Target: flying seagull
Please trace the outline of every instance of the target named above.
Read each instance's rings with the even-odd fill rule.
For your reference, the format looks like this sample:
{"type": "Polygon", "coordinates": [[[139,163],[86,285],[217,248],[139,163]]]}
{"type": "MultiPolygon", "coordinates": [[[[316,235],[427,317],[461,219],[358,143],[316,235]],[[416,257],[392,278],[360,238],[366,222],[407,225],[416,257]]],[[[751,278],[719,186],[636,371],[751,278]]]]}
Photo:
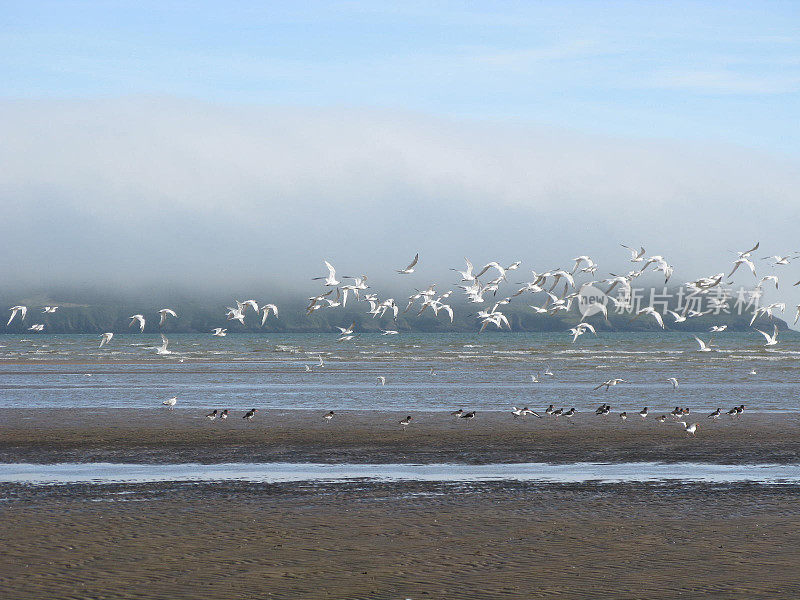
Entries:
{"type": "Polygon", "coordinates": [[[411,263],[404,269],[403,269],[396,271],[400,274],[410,274],[414,272],[414,268],[417,263],[419,258],[419,254],[417,253],[411,263]]]}

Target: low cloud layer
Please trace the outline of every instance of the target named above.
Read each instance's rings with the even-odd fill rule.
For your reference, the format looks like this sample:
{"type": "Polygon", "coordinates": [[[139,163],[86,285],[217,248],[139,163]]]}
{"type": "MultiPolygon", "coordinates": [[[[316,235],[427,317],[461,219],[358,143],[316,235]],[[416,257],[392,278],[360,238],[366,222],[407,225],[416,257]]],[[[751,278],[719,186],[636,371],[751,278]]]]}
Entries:
{"type": "Polygon", "coordinates": [[[800,219],[800,165],[797,160],[708,143],[604,138],[519,124],[460,121],[393,112],[224,106],[177,100],[127,99],[123,100],[0,102],[0,195],[5,210],[0,225],[3,253],[0,275],[7,286],[43,290],[56,286],[151,290],[167,288],[307,291],[310,277],[323,274],[322,259],[329,259],[345,274],[368,273],[374,282],[390,284],[398,280],[393,271],[421,252],[417,285],[444,279],[447,268],[460,266],[465,255],[477,262],[523,260],[528,270],[568,265],[571,257],[589,252],[601,265],[601,272],[625,268],[625,255],[618,243],[645,244],[649,252],[666,255],[684,277],[721,271],[730,263],[730,252],[760,239],[765,254],[799,250],[795,228],[800,219]]]}

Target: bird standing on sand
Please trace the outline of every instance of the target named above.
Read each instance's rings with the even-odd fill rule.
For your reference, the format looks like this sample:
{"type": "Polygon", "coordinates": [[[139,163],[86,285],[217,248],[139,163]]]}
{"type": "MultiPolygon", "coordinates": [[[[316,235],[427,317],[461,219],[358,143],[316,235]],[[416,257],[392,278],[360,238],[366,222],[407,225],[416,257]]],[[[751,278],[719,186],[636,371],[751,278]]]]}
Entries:
{"type": "Polygon", "coordinates": [[[251,421],[254,417],[256,412],[258,412],[258,409],[254,408],[250,410],[242,417],[246,420],[251,421]]]}
{"type": "Polygon", "coordinates": [[[642,419],[646,419],[646,418],[648,415],[648,407],[644,407],[639,413],[639,414],[642,419]]]}
{"type": "Polygon", "coordinates": [[[721,414],[721,409],[717,408],[715,411],[710,414],[709,414],[707,418],[714,419],[714,420],[718,419],[721,414]]]}
{"type": "Polygon", "coordinates": [[[333,412],[335,411],[330,411],[325,415],[322,417],[327,421],[325,422],[330,422],[333,418],[335,413],[333,412]]]}
{"type": "Polygon", "coordinates": [[[460,415],[459,419],[460,418],[469,420],[474,419],[476,414],[475,411],[472,411],[467,413],[460,415]]]}
{"type": "Polygon", "coordinates": [[[458,417],[457,418],[462,416],[464,413],[463,409],[458,409],[458,410],[452,412],[451,411],[450,416],[458,417]]]}
{"type": "Polygon", "coordinates": [[[694,435],[697,429],[698,424],[697,423],[693,423],[690,425],[686,425],[688,424],[684,421],[680,421],[679,423],[683,425],[685,429],[685,431],[689,434],[694,435]]]}
{"type": "Polygon", "coordinates": [[[399,424],[405,428],[406,427],[411,423],[412,419],[413,418],[409,415],[404,419],[399,422],[399,424]]]}
{"type": "Polygon", "coordinates": [[[223,420],[227,419],[229,414],[229,413],[228,409],[224,409],[220,415],[220,418],[223,420]]]}
{"type": "Polygon", "coordinates": [[[214,410],[206,415],[206,418],[213,421],[214,420],[217,418],[218,413],[217,409],[214,409],[214,410]]]}
{"type": "Polygon", "coordinates": [[[628,420],[627,419],[627,412],[625,411],[623,411],[619,416],[622,421],[628,420]]]}

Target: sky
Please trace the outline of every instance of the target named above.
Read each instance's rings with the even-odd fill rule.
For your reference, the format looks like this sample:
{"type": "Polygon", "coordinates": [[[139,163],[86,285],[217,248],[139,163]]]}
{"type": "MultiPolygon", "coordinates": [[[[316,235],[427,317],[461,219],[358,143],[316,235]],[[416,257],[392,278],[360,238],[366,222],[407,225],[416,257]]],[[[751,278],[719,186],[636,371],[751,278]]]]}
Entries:
{"type": "Polygon", "coordinates": [[[800,250],[796,234],[800,205],[800,15],[796,2],[236,2],[29,2],[6,3],[0,19],[0,197],[3,206],[0,276],[11,285],[210,286],[298,285],[319,272],[324,258],[386,280],[420,250],[420,277],[437,277],[468,255],[476,262],[522,260],[540,272],[586,252],[618,269],[626,265],[618,243],[641,244],[669,258],[684,277],[717,273],[730,265],[730,252],[761,240],[766,254],[800,250]]]}

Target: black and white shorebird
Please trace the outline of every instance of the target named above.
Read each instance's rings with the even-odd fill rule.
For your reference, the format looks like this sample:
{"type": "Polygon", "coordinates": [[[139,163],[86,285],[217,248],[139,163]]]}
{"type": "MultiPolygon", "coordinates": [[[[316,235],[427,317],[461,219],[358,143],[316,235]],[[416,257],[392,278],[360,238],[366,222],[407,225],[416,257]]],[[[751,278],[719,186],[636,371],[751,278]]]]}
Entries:
{"type": "Polygon", "coordinates": [[[555,409],[553,403],[552,405],[551,403],[545,411],[545,415],[546,413],[550,417],[553,413],[555,409]]]}
{"type": "Polygon", "coordinates": [[[666,420],[666,415],[661,415],[655,420],[660,423],[664,423],[666,420]]]}
{"type": "Polygon", "coordinates": [[[744,405],[739,405],[741,406],[736,406],[727,412],[728,415],[736,417],[741,416],[741,415],[744,411],[745,407],[744,405]]]}
{"type": "Polygon", "coordinates": [[[605,416],[609,415],[612,407],[610,405],[604,404],[596,410],[596,414],[601,416],[605,416]]]}
{"type": "Polygon", "coordinates": [[[463,409],[458,409],[458,410],[451,412],[450,415],[451,416],[457,417],[461,417],[464,413],[463,409]]]}
{"type": "Polygon", "coordinates": [[[563,416],[566,418],[570,418],[574,416],[576,414],[576,410],[574,407],[567,410],[569,411],[564,412],[563,416]]]}
{"type": "Polygon", "coordinates": [[[254,418],[256,412],[259,410],[254,408],[250,410],[243,416],[243,419],[250,421],[254,418]]]}
{"type": "Polygon", "coordinates": [[[221,413],[220,415],[220,419],[224,420],[228,418],[229,414],[229,413],[228,409],[224,409],[221,413]]]}
{"type": "Polygon", "coordinates": [[[557,419],[563,414],[563,410],[564,409],[560,408],[555,410],[551,413],[551,416],[555,417],[557,419]]]}
{"type": "Polygon", "coordinates": [[[214,408],[214,410],[206,415],[206,418],[213,421],[217,418],[218,414],[218,410],[214,408]]]}
{"type": "Polygon", "coordinates": [[[717,408],[715,411],[710,414],[709,414],[707,418],[714,419],[714,420],[718,419],[721,414],[721,409],[717,408]]]}
{"type": "Polygon", "coordinates": [[[642,419],[646,419],[648,415],[648,407],[644,407],[639,413],[639,414],[642,419]]]}
{"type": "Polygon", "coordinates": [[[474,419],[476,414],[475,411],[473,411],[462,414],[459,418],[470,420],[470,419],[474,419]]]}
{"type": "Polygon", "coordinates": [[[673,418],[677,420],[683,413],[682,409],[680,407],[676,406],[670,413],[670,414],[673,418]]]}
{"type": "Polygon", "coordinates": [[[412,419],[413,418],[409,415],[404,419],[399,422],[399,424],[405,428],[406,427],[411,423],[412,419]]]}
{"type": "Polygon", "coordinates": [[[627,419],[627,412],[625,411],[623,411],[619,416],[622,421],[628,420],[627,419]]]}
{"type": "Polygon", "coordinates": [[[333,412],[335,411],[330,411],[325,415],[322,417],[328,422],[330,422],[333,418],[335,413],[333,412]]]}

